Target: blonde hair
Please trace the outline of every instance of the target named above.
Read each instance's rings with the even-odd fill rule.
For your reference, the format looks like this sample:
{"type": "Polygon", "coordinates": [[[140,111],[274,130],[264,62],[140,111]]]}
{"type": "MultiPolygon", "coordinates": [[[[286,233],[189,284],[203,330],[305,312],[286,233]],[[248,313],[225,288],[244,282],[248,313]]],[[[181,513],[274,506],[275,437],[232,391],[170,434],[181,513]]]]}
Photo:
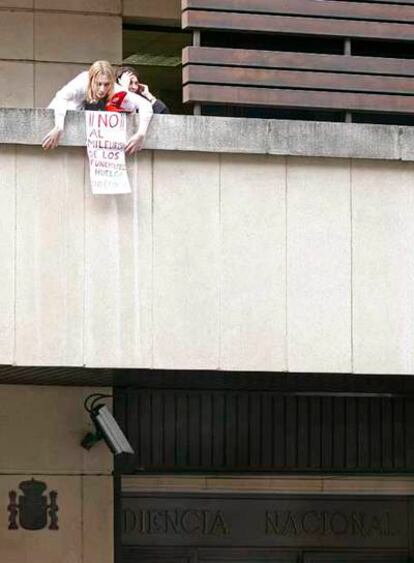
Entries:
{"type": "Polygon", "coordinates": [[[109,79],[111,83],[111,87],[108,93],[108,98],[114,93],[115,75],[114,69],[110,63],[106,61],[95,61],[89,69],[88,74],[89,78],[88,83],[87,95],[86,98],[88,102],[96,102],[95,87],[95,83],[99,74],[105,75],[109,79]]]}

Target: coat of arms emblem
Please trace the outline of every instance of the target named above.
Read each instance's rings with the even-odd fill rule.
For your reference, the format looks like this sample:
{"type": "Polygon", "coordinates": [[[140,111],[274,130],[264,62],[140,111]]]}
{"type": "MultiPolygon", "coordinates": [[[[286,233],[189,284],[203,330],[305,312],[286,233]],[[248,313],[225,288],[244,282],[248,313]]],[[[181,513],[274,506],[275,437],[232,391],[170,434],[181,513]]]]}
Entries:
{"type": "Polygon", "coordinates": [[[46,483],[33,479],[19,483],[19,489],[24,493],[19,496],[15,490],[9,491],[9,503],[8,507],[9,515],[9,530],[16,530],[20,527],[27,530],[40,530],[45,528],[49,523],[48,530],[59,530],[58,523],[57,513],[59,509],[57,505],[57,491],[51,491],[48,496],[44,494],[47,488],[46,483]]]}

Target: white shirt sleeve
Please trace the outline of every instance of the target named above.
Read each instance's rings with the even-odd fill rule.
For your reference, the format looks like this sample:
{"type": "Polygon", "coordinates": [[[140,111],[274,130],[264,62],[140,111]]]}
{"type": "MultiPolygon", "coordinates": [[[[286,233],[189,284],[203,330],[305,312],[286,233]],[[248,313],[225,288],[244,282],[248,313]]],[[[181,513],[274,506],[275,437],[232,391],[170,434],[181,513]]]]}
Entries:
{"type": "Polygon", "coordinates": [[[88,72],[86,71],[81,73],[60,89],[55,95],[48,108],[54,109],[55,115],[55,126],[63,130],[65,116],[68,109],[72,109],[77,110],[83,107],[86,97],[88,85],[88,72]]]}
{"type": "MultiPolygon", "coordinates": [[[[145,98],[141,96],[134,93],[128,91],[123,101],[121,109],[126,111],[133,112],[139,112],[139,125],[137,133],[139,135],[145,135],[146,133],[153,114],[153,110],[152,103],[145,98]]],[[[115,85],[116,91],[126,91],[122,88],[119,88],[119,85],[115,85]]]]}

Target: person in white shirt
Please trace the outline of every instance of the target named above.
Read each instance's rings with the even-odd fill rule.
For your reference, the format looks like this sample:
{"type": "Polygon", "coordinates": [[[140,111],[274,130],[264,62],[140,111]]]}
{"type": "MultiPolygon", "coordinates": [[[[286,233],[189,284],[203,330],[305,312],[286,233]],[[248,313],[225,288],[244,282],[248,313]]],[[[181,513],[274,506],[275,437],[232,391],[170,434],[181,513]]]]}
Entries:
{"type": "Polygon", "coordinates": [[[91,65],[89,71],[82,72],[57,92],[48,107],[55,110],[55,127],[47,133],[42,142],[43,150],[50,150],[56,148],[59,144],[63,134],[65,117],[67,110],[96,109],[108,109],[112,111],[139,112],[139,124],[137,132],[128,140],[125,146],[125,154],[131,154],[142,149],[146,133],[153,114],[152,104],[146,99],[136,94],[127,91],[120,85],[116,83],[115,74],[113,69],[108,61],[97,61],[91,65]]]}

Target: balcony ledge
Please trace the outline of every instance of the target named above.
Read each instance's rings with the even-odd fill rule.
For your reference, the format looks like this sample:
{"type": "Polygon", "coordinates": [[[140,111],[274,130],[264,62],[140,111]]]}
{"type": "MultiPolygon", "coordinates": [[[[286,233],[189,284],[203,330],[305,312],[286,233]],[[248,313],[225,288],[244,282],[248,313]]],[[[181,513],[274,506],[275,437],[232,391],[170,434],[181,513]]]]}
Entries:
{"type": "MultiPolygon", "coordinates": [[[[277,120],[251,119],[170,115],[155,115],[146,139],[145,148],[152,150],[192,151],[222,153],[239,153],[373,159],[414,161],[414,127],[383,125],[277,120]]],[[[44,135],[53,125],[53,111],[44,109],[4,109],[0,110],[0,144],[39,145],[44,135]]],[[[63,146],[85,146],[85,120],[82,112],[68,112],[63,146]]],[[[132,127],[135,117],[130,117],[128,127],[132,127]]]]}

